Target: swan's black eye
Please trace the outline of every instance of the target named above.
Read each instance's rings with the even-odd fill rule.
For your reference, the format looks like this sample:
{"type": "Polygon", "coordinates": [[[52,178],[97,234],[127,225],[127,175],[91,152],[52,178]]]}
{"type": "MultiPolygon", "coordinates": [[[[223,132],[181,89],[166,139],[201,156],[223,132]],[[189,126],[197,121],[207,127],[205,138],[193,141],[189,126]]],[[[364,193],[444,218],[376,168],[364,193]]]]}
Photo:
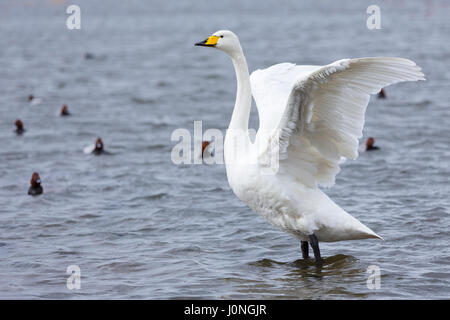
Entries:
{"type": "Polygon", "coordinates": [[[220,38],[223,38],[225,36],[221,35],[220,38]]]}

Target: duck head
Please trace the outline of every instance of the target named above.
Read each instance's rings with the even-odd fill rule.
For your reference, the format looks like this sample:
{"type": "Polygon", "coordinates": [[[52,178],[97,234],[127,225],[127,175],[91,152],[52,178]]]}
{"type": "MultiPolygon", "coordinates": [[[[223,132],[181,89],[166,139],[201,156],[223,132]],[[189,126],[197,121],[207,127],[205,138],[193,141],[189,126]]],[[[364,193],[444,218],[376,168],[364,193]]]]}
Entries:
{"type": "Polygon", "coordinates": [[[41,180],[39,174],[36,172],[35,171],[32,175],[32,177],[30,183],[33,188],[36,188],[41,186],[41,180]]]}

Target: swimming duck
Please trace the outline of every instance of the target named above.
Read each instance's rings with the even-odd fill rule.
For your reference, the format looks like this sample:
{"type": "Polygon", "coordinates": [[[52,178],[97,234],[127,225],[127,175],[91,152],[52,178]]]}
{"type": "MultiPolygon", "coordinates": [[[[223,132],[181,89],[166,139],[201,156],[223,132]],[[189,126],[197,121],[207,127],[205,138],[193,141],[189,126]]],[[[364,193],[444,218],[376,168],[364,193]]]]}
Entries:
{"type": "Polygon", "coordinates": [[[208,141],[203,141],[202,144],[202,153],[201,155],[203,159],[205,155],[205,153],[204,155],[205,151],[210,144],[210,142],[208,141]]]}
{"type": "Polygon", "coordinates": [[[369,137],[366,142],[366,151],[378,150],[379,148],[380,147],[374,146],[374,144],[375,141],[373,137],[369,137]]]}
{"type": "Polygon", "coordinates": [[[95,58],[94,54],[87,52],[86,52],[84,56],[85,59],[87,60],[91,60],[95,58]]]}
{"type": "Polygon", "coordinates": [[[31,182],[30,180],[31,185],[28,191],[28,195],[33,195],[31,196],[39,195],[43,193],[43,188],[41,185],[41,180],[39,174],[36,172],[35,171],[32,175],[31,182]]]}
{"type": "Polygon", "coordinates": [[[31,105],[37,105],[41,103],[41,99],[34,97],[35,96],[31,94],[28,96],[28,100],[31,105]]]}
{"type": "Polygon", "coordinates": [[[16,129],[15,132],[19,135],[23,134],[25,130],[24,127],[23,122],[19,119],[18,118],[15,122],[16,129]]]}
{"type": "Polygon", "coordinates": [[[70,114],[68,110],[68,107],[65,103],[62,107],[60,114],[62,116],[69,116],[70,114]]]}
{"type": "Polygon", "coordinates": [[[99,154],[103,153],[104,149],[104,145],[102,140],[101,138],[97,138],[95,145],[95,149],[94,149],[93,153],[98,154],[99,154]]]}
{"type": "Polygon", "coordinates": [[[95,143],[84,148],[83,151],[86,155],[87,154],[93,153],[97,155],[104,153],[108,153],[104,150],[104,145],[102,139],[98,137],[95,143]]]}

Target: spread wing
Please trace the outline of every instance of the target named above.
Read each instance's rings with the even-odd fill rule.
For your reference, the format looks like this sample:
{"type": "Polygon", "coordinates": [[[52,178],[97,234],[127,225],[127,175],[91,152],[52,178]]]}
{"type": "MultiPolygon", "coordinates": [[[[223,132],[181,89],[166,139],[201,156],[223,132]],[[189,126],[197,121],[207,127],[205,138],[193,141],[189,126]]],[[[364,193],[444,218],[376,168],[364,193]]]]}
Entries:
{"type": "Polygon", "coordinates": [[[319,185],[330,186],[334,184],[336,174],[339,172],[339,163],[346,158],[355,159],[358,155],[358,140],[362,135],[365,111],[371,94],[379,92],[381,88],[398,82],[424,80],[424,75],[415,63],[405,58],[374,58],[344,59],[322,67],[307,66],[303,67],[290,64],[282,64],[263,70],[258,70],[256,75],[251,77],[252,92],[258,107],[260,118],[260,131],[267,134],[258,134],[256,143],[266,146],[260,152],[259,158],[262,164],[268,157],[279,156],[279,173],[288,174],[304,184],[313,187],[319,185]]]}
{"type": "Polygon", "coordinates": [[[252,95],[256,103],[258,111],[260,124],[260,129],[267,130],[275,129],[278,125],[280,121],[287,104],[288,99],[294,83],[299,77],[308,75],[312,72],[321,68],[321,66],[301,66],[290,63],[281,63],[272,66],[266,69],[254,71],[250,77],[252,95]]]}

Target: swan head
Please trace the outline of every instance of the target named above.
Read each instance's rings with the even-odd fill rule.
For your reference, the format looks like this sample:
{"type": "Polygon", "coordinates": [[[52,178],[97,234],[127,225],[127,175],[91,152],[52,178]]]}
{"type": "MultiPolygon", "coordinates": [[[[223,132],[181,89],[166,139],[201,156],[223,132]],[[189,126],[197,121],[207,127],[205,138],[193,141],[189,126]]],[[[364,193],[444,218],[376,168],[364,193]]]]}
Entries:
{"type": "Polygon", "coordinates": [[[232,31],[226,30],[221,30],[216,32],[205,40],[197,43],[194,45],[199,46],[212,47],[223,51],[229,55],[232,56],[237,53],[242,52],[241,46],[238,38],[232,31]]]}

